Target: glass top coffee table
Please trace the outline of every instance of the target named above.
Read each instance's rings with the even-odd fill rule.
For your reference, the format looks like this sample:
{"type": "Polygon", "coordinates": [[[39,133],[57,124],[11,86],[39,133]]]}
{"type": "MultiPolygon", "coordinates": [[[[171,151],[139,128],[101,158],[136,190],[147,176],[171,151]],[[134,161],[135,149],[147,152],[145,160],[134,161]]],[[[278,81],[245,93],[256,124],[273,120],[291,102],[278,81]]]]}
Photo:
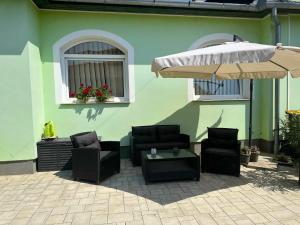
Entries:
{"type": "Polygon", "coordinates": [[[200,157],[193,152],[187,149],[170,149],[166,150],[157,150],[157,153],[155,155],[150,153],[150,150],[141,152],[142,170],[146,185],[150,182],[159,181],[184,180],[189,179],[196,180],[200,180],[200,157]]]}
{"type": "Polygon", "coordinates": [[[145,157],[146,155],[147,160],[157,160],[168,159],[185,158],[193,158],[197,156],[197,155],[189,150],[183,149],[172,149],[168,150],[158,150],[156,154],[151,154],[149,150],[149,152],[146,151],[145,157]]]}

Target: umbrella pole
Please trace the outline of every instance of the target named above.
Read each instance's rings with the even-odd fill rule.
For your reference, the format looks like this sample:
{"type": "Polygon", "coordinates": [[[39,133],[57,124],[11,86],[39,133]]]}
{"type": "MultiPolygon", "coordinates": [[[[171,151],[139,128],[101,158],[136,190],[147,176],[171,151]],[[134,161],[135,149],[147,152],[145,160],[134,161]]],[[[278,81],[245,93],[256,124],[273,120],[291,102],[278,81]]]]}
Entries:
{"type": "Polygon", "coordinates": [[[249,139],[248,146],[251,147],[252,141],[252,114],[253,98],[253,79],[250,79],[250,108],[249,123],[249,139]]]}

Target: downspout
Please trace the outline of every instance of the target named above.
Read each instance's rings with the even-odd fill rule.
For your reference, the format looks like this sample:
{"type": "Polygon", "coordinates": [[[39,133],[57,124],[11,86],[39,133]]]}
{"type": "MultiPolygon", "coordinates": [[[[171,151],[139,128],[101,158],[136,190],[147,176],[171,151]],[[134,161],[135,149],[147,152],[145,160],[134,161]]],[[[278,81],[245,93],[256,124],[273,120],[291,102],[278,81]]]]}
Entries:
{"type": "MultiPolygon", "coordinates": [[[[280,97],[279,87],[280,83],[279,84],[279,79],[275,79],[275,99],[274,106],[275,110],[274,115],[275,113],[274,140],[274,153],[276,156],[279,151],[279,128],[280,112],[280,108],[279,110],[280,105],[280,101],[279,97],[280,97]]],[[[273,8],[272,9],[272,21],[275,27],[275,43],[273,44],[278,45],[276,44],[280,43],[281,38],[280,33],[281,35],[281,27],[277,12],[277,8],[275,7],[273,8]]]]}
{"type": "MultiPolygon", "coordinates": [[[[287,77],[287,95],[286,99],[287,103],[286,106],[286,110],[289,110],[290,102],[290,72],[287,77]]],[[[291,46],[291,25],[290,14],[288,14],[288,46],[291,46]]]]}

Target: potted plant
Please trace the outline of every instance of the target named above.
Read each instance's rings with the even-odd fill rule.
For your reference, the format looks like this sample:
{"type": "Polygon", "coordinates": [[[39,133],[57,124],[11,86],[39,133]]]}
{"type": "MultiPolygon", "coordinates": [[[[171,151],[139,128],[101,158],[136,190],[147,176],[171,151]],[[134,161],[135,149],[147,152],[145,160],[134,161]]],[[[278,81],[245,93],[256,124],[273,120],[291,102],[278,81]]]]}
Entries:
{"type": "Polygon", "coordinates": [[[106,102],[111,96],[112,91],[109,88],[107,84],[103,84],[101,87],[95,90],[95,95],[97,102],[106,102]]]}
{"type": "Polygon", "coordinates": [[[281,144],[281,148],[280,150],[281,154],[284,154],[291,157],[291,158],[294,163],[298,163],[300,156],[300,110],[290,110],[285,113],[287,114],[285,119],[281,121],[280,134],[281,144]]]}
{"type": "Polygon", "coordinates": [[[278,166],[279,166],[279,165],[292,167],[293,165],[293,163],[291,157],[290,157],[286,155],[281,153],[282,154],[277,155],[275,158],[276,161],[278,166]]]}
{"type": "Polygon", "coordinates": [[[251,149],[247,146],[245,146],[245,147],[241,149],[240,157],[240,161],[242,165],[248,165],[249,161],[250,161],[251,149]]]}
{"type": "Polygon", "coordinates": [[[92,88],[91,86],[85,87],[81,82],[79,90],[77,93],[70,93],[70,97],[73,98],[77,98],[77,100],[83,103],[85,103],[92,97],[94,97],[95,98],[97,102],[106,102],[112,96],[112,92],[109,88],[107,84],[103,84],[100,88],[92,88]]]}
{"type": "Polygon", "coordinates": [[[258,160],[259,154],[260,156],[260,151],[258,147],[256,146],[251,146],[250,149],[251,152],[250,157],[250,162],[257,162],[258,160]]]}
{"type": "Polygon", "coordinates": [[[85,103],[87,102],[89,98],[94,96],[94,90],[91,86],[85,87],[81,82],[79,90],[76,94],[72,93],[71,96],[75,97],[81,102],[85,103]]]}

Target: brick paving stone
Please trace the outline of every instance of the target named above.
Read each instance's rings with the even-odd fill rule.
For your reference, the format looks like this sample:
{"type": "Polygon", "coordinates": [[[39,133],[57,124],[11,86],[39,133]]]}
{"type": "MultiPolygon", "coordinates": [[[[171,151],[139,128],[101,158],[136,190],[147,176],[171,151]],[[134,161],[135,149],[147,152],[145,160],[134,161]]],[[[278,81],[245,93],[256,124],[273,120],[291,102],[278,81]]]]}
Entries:
{"type": "Polygon", "coordinates": [[[258,213],[253,213],[255,214],[246,214],[249,219],[254,223],[264,223],[269,222],[267,218],[266,218],[262,215],[258,213]]]}
{"type": "Polygon", "coordinates": [[[180,224],[179,220],[175,217],[169,217],[167,218],[163,218],[161,219],[161,223],[164,225],[180,225],[180,224]]]}
{"type": "Polygon", "coordinates": [[[254,223],[252,221],[245,219],[241,220],[236,220],[235,223],[239,225],[253,225],[254,223]]]}
{"type": "Polygon", "coordinates": [[[64,220],[64,223],[72,223],[73,219],[75,215],[76,214],[71,213],[67,213],[69,214],[66,214],[66,216],[64,220]]]}
{"type": "Polygon", "coordinates": [[[187,221],[182,221],[181,220],[180,225],[199,225],[196,220],[191,220],[187,221]]]}
{"type": "Polygon", "coordinates": [[[279,211],[275,211],[269,212],[270,215],[276,219],[280,220],[284,220],[293,219],[297,216],[296,215],[290,211],[286,209],[286,210],[283,209],[279,211]]]}
{"type": "Polygon", "coordinates": [[[285,221],[281,221],[282,224],[287,225],[299,225],[299,221],[295,220],[287,220],[285,221]]]}
{"type": "Polygon", "coordinates": [[[147,215],[143,215],[143,220],[145,225],[160,225],[162,224],[160,219],[158,215],[156,214],[145,214],[147,215]]]}
{"type": "Polygon", "coordinates": [[[300,214],[300,205],[297,205],[293,204],[291,205],[287,205],[286,208],[295,213],[300,214]]]}
{"type": "Polygon", "coordinates": [[[91,216],[91,212],[86,212],[82,213],[75,213],[72,221],[72,225],[77,225],[90,224],[91,216]]]}
{"type": "Polygon", "coordinates": [[[213,219],[217,222],[217,224],[224,225],[235,225],[235,222],[228,216],[224,217],[217,217],[213,219]]]}
{"type": "Polygon", "coordinates": [[[46,223],[47,224],[56,224],[63,223],[65,216],[66,215],[62,214],[60,215],[50,215],[47,220],[46,223]]]}
{"type": "Polygon", "coordinates": [[[122,222],[133,221],[133,215],[132,213],[124,212],[122,213],[114,213],[108,214],[108,221],[109,223],[118,222],[122,222]]]}
{"type": "Polygon", "coordinates": [[[65,206],[60,206],[62,207],[57,207],[52,210],[51,215],[60,215],[64,214],[63,215],[67,214],[67,213],[69,209],[69,207],[65,206]]]}
{"type": "Polygon", "coordinates": [[[10,225],[27,225],[30,219],[31,218],[17,218],[13,219],[10,223],[10,225]]]}
{"type": "Polygon", "coordinates": [[[180,216],[178,217],[177,215],[177,218],[180,222],[185,221],[193,220],[196,219],[192,216],[180,216]]]}
{"type": "Polygon", "coordinates": [[[28,223],[28,224],[32,225],[43,224],[45,223],[47,219],[50,214],[50,212],[42,212],[38,213],[34,213],[32,217],[30,219],[28,223]]]}
{"type": "Polygon", "coordinates": [[[108,218],[107,214],[99,214],[97,215],[93,215],[92,214],[90,223],[91,225],[102,224],[106,224],[108,221],[107,216],[108,218]]]}
{"type": "Polygon", "coordinates": [[[144,225],[144,224],[143,220],[135,220],[133,221],[128,221],[124,224],[129,225],[144,225]]]}
{"type": "Polygon", "coordinates": [[[217,224],[216,222],[210,214],[196,214],[194,217],[198,223],[202,225],[203,223],[203,225],[210,224],[208,225],[213,225],[217,224]]]}

